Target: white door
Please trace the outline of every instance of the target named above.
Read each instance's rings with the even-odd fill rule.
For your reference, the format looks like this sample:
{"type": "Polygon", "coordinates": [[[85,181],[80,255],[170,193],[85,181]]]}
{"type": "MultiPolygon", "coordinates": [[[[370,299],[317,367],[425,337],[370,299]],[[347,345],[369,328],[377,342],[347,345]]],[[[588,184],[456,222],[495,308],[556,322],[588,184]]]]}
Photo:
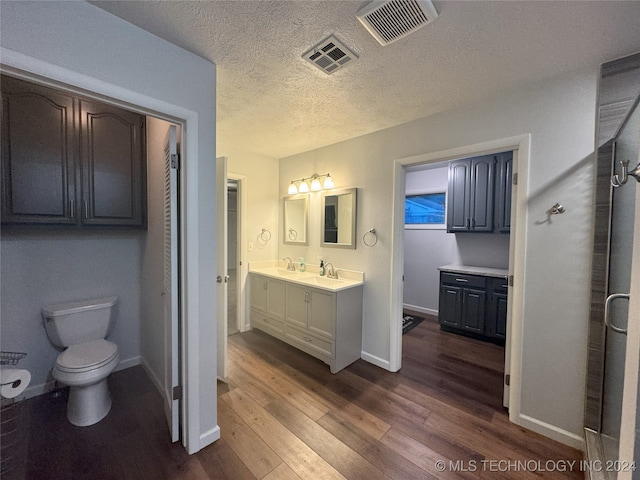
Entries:
{"type": "Polygon", "coordinates": [[[165,373],[164,377],[165,411],[170,431],[172,442],[179,441],[179,415],[180,411],[179,398],[179,364],[178,287],[178,210],[177,206],[178,192],[178,163],[176,126],[171,125],[165,138],[164,147],[165,156],[164,219],[164,319],[165,341],[165,373]]]}
{"type": "Polygon", "coordinates": [[[217,324],[217,376],[221,379],[226,378],[227,336],[227,314],[228,306],[227,301],[228,279],[228,258],[227,233],[228,228],[227,221],[227,210],[228,206],[227,191],[227,157],[218,157],[216,161],[216,185],[217,225],[216,241],[217,247],[217,267],[216,280],[218,284],[217,294],[217,310],[216,314],[217,324]]]}

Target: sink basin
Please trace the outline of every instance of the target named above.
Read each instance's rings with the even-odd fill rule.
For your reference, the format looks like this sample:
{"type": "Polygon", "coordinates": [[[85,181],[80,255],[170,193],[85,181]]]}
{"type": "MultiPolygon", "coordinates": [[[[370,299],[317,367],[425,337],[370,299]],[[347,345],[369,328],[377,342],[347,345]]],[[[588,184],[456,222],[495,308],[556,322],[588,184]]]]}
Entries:
{"type": "Polygon", "coordinates": [[[336,287],[340,285],[345,284],[345,281],[340,279],[329,278],[321,276],[315,276],[305,279],[305,280],[316,284],[321,286],[336,287]]]}

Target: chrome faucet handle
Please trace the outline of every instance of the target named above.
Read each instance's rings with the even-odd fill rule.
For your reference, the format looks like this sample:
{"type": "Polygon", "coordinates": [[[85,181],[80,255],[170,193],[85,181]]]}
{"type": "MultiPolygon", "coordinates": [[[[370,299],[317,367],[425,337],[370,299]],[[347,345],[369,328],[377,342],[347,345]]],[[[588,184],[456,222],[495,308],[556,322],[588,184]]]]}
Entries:
{"type": "Polygon", "coordinates": [[[326,263],[325,266],[327,273],[327,278],[338,278],[334,275],[336,275],[333,264],[331,263],[326,263]]]}
{"type": "Polygon", "coordinates": [[[295,266],[291,258],[287,256],[288,257],[283,258],[283,261],[287,261],[288,262],[287,266],[287,270],[290,271],[295,271],[295,266]]]}

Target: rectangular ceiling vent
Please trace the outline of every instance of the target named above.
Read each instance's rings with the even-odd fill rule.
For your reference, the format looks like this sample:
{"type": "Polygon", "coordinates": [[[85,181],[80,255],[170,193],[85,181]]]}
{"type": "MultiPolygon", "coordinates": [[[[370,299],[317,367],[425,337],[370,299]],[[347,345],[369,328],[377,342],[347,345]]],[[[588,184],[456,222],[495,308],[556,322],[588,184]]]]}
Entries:
{"type": "Polygon", "coordinates": [[[437,18],[438,14],[431,0],[375,0],[362,8],[357,14],[357,18],[382,46],[388,45],[414,32],[437,18]]]}
{"type": "Polygon", "coordinates": [[[327,74],[331,74],[348,64],[358,59],[356,55],[346,47],[332,35],[310,49],[302,55],[303,58],[327,74]]]}

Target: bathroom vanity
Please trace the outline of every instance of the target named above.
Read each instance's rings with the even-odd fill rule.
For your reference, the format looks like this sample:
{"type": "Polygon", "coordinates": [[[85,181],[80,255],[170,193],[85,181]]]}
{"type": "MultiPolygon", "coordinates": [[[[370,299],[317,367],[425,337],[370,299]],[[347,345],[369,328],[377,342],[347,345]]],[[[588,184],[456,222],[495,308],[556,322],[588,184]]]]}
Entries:
{"type": "Polygon", "coordinates": [[[257,328],[327,363],[332,373],[336,373],[361,357],[363,276],[362,272],[340,271],[340,278],[336,279],[320,276],[316,270],[311,268],[305,272],[287,270],[285,266],[280,266],[275,262],[260,262],[250,265],[250,316],[252,328],[257,328]]]}

